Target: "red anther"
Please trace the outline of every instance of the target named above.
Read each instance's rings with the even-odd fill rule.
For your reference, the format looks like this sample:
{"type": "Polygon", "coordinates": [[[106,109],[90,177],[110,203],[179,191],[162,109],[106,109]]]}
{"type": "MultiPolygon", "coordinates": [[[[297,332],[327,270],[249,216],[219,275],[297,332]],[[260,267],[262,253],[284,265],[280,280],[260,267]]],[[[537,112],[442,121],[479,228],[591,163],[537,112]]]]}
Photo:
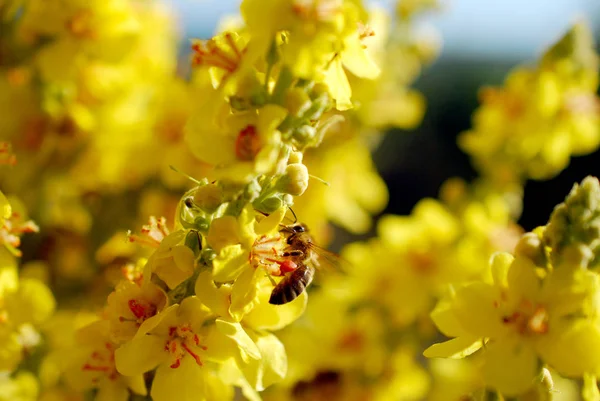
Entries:
{"type": "Polygon", "coordinates": [[[174,369],[179,367],[181,363],[181,359],[177,359],[174,363],[170,365],[171,366],[169,367],[174,369]]]}
{"type": "Polygon", "coordinates": [[[146,313],[146,309],[145,306],[140,303],[135,299],[129,299],[128,304],[129,308],[134,315],[135,315],[137,319],[145,317],[146,313]]]}
{"type": "Polygon", "coordinates": [[[239,60],[240,58],[241,60],[242,54],[235,43],[231,34],[232,33],[227,32],[225,35],[225,37],[229,46],[234,52],[238,58],[239,60]]]}
{"type": "Polygon", "coordinates": [[[182,343],[182,347],[194,358],[196,362],[199,366],[203,366],[199,356],[192,351],[185,343],[182,343]]]}
{"type": "Polygon", "coordinates": [[[169,328],[169,336],[173,336],[176,332],[177,331],[177,327],[173,326],[169,328]]]}
{"type": "Polygon", "coordinates": [[[238,159],[244,161],[253,161],[259,152],[261,148],[260,138],[255,126],[249,125],[241,131],[238,136],[235,143],[235,152],[238,159]]]}
{"type": "Polygon", "coordinates": [[[172,341],[169,343],[170,347],[169,351],[172,353],[175,353],[177,350],[177,343],[176,341],[172,341]]]}
{"type": "Polygon", "coordinates": [[[512,323],[516,321],[520,317],[520,313],[516,312],[515,311],[512,315],[503,317],[502,319],[503,323],[512,323]]]}
{"type": "Polygon", "coordinates": [[[292,272],[292,271],[296,270],[298,266],[297,265],[296,263],[290,260],[286,260],[280,263],[279,262],[281,272],[284,273],[292,272]]]}
{"type": "Polygon", "coordinates": [[[82,370],[92,371],[107,372],[111,369],[109,366],[95,366],[87,363],[82,366],[82,370]]]}

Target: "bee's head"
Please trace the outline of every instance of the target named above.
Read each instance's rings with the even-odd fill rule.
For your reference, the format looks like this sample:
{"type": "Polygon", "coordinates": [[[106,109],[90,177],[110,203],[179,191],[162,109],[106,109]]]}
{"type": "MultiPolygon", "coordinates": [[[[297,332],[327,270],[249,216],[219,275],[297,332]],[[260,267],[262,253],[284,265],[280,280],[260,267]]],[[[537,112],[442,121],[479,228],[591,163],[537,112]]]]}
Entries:
{"type": "Polygon", "coordinates": [[[308,229],[306,225],[302,224],[293,224],[295,225],[283,226],[283,228],[279,231],[286,233],[290,235],[303,233],[308,232],[308,229]]]}
{"type": "Polygon", "coordinates": [[[306,226],[302,224],[297,224],[293,226],[292,227],[292,231],[295,233],[300,233],[307,232],[308,230],[306,226]]]}

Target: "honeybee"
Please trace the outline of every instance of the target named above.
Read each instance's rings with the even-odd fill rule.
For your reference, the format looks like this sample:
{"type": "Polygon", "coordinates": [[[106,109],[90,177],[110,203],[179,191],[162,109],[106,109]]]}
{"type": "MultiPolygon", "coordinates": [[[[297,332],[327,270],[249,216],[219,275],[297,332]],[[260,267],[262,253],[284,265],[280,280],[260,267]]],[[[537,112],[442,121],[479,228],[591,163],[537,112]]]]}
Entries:
{"type": "Polygon", "coordinates": [[[306,226],[302,224],[296,224],[289,226],[285,226],[280,231],[286,238],[287,247],[281,256],[285,259],[280,265],[281,269],[285,274],[282,280],[273,289],[268,303],[276,305],[281,305],[292,301],[298,297],[311,283],[314,277],[315,271],[315,267],[321,264],[319,259],[325,260],[331,265],[338,267],[340,258],[335,254],[317,246],[310,235],[306,226]]]}

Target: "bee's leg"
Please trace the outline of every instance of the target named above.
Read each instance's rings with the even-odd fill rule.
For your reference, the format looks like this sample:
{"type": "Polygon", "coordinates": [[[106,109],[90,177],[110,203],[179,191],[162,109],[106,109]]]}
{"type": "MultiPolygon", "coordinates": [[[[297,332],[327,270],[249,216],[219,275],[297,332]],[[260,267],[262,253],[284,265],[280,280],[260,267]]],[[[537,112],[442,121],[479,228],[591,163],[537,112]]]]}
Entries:
{"type": "Polygon", "coordinates": [[[292,251],[287,251],[282,254],[283,257],[304,257],[304,252],[300,250],[290,250],[292,251]]]}
{"type": "Polygon", "coordinates": [[[274,280],[270,274],[266,273],[266,276],[270,281],[273,286],[276,286],[277,284],[274,280]]]}

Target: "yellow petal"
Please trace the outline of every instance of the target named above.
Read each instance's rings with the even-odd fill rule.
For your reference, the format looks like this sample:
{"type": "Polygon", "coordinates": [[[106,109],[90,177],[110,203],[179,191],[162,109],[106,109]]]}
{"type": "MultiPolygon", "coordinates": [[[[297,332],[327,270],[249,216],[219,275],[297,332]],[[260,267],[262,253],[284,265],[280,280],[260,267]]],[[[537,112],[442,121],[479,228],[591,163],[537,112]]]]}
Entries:
{"type": "Polygon", "coordinates": [[[582,396],[585,401],[600,401],[600,392],[598,388],[597,379],[595,375],[585,374],[583,378],[583,383],[582,396]]]}
{"type": "Polygon", "coordinates": [[[266,235],[273,232],[278,231],[281,223],[287,211],[287,208],[279,208],[274,212],[260,221],[261,222],[256,223],[256,227],[255,231],[258,236],[262,235],[266,235]]]}
{"type": "Polygon", "coordinates": [[[102,380],[97,392],[96,396],[95,401],[127,401],[129,398],[129,392],[120,380],[102,380]]]}
{"type": "Polygon", "coordinates": [[[268,104],[258,110],[257,128],[262,140],[266,143],[273,141],[271,137],[272,133],[286,117],[288,113],[286,108],[278,105],[268,104]]]}
{"type": "Polygon", "coordinates": [[[273,288],[270,284],[266,285],[261,285],[259,289],[259,293],[257,297],[257,302],[254,307],[243,319],[243,324],[258,330],[268,330],[272,331],[279,330],[295,321],[303,314],[307,304],[308,298],[306,291],[305,291],[293,301],[282,305],[273,305],[268,302],[273,288]]]}
{"type": "Polygon", "coordinates": [[[357,34],[344,41],[345,48],[341,54],[341,60],[344,66],[357,77],[369,79],[375,79],[381,73],[379,68],[372,59],[364,47],[357,34]]]}
{"type": "Polygon", "coordinates": [[[507,280],[508,272],[513,261],[514,261],[514,257],[510,253],[501,252],[493,255],[491,261],[491,271],[493,280],[496,286],[505,288],[508,284],[507,280]]]}
{"type": "Polygon", "coordinates": [[[453,308],[452,301],[454,299],[441,299],[438,303],[430,315],[437,328],[447,337],[457,337],[465,335],[469,333],[465,331],[457,317],[453,308]]]}
{"type": "Polygon", "coordinates": [[[287,370],[287,357],[284,346],[274,334],[267,334],[261,335],[253,331],[248,333],[260,351],[261,358],[257,360],[253,360],[246,364],[240,367],[250,385],[257,390],[261,391],[272,384],[280,381],[285,377],[287,370]]]}
{"type": "Polygon", "coordinates": [[[165,342],[163,338],[155,335],[143,335],[135,338],[119,347],[115,352],[115,365],[120,374],[127,376],[140,375],[155,368],[159,364],[165,361],[168,357],[168,353],[164,351],[165,342]]]}
{"type": "Polygon", "coordinates": [[[12,208],[5,195],[0,191],[0,219],[7,219],[11,217],[12,215],[12,208]]]}
{"type": "Polygon", "coordinates": [[[249,268],[248,259],[248,252],[243,249],[240,245],[231,245],[223,248],[219,254],[213,261],[213,279],[217,282],[227,282],[236,279],[244,269],[249,268]]]}
{"type": "Polygon", "coordinates": [[[242,352],[241,355],[243,360],[248,360],[248,358],[259,359],[261,356],[259,349],[239,323],[226,321],[222,319],[217,319],[216,322],[217,329],[224,335],[234,340],[237,344],[242,352]]]}
{"type": "Polygon", "coordinates": [[[12,332],[9,327],[3,326],[5,327],[0,327],[0,344],[3,344],[0,348],[0,371],[10,371],[14,370],[22,359],[23,348],[16,333],[12,332]]]}
{"type": "Polygon", "coordinates": [[[140,337],[144,336],[148,333],[155,329],[165,318],[175,314],[177,309],[180,306],[177,304],[170,306],[166,308],[158,314],[150,318],[145,320],[140,326],[135,336],[140,337]]]}
{"type": "Polygon", "coordinates": [[[425,350],[423,354],[425,357],[432,358],[444,358],[461,359],[474,353],[482,347],[482,341],[480,338],[466,337],[458,337],[442,343],[434,344],[425,350]]]}
{"type": "Polygon", "coordinates": [[[351,88],[342,65],[341,57],[337,56],[331,61],[329,68],[325,72],[326,79],[325,83],[326,83],[332,96],[336,101],[336,108],[341,111],[352,108],[351,95],[351,88]]]}
{"type": "Polygon", "coordinates": [[[147,390],[145,382],[143,375],[136,375],[134,376],[123,376],[122,379],[125,382],[127,386],[133,393],[141,395],[147,395],[147,390]]]}
{"type": "Polygon", "coordinates": [[[231,292],[231,286],[227,285],[222,285],[218,288],[215,286],[211,272],[205,271],[198,276],[195,286],[195,293],[199,300],[211,310],[215,315],[229,317],[230,296],[231,292]]]}
{"type": "Polygon", "coordinates": [[[231,299],[231,304],[229,308],[229,312],[234,319],[238,321],[255,306],[256,300],[258,281],[257,279],[259,274],[265,274],[262,269],[247,267],[242,272],[232,286],[231,299]]]}
{"type": "Polygon", "coordinates": [[[202,345],[206,346],[206,351],[203,355],[203,358],[208,361],[222,363],[235,358],[240,355],[238,344],[233,339],[223,335],[223,333],[213,324],[202,337],[202,345]]]}
{"type": "Polygon", "coordinates": [[[29,322],[35,324],[39,324],[48,319],[54,311],[56,304],[52,293],[48,287],[41,282],[35,279],[22,279],[16,292],[5,297],[5,306],[14,324],[18,325],[29,322]]]}
{"type": "Polygon", "coordinates": [[[540,285],[540,280],[536,273],[536,267],[530,259],[522,257],[520,258],[516,258],[508,270],[507,281],[511,294],[515,295],[517,299],[525,298],[534,300],[538,293],[540,285]]]}
{"type": "Polygon", "coordinates": [[[485,382],[507,396],[516,396],[522,394],[532,387],[536,378],[541,372],[541,365],[538,360],[535,351],[524,342],[514,341],[503,341],[492,344],[488,344],[484,354],[484,363],[482,371],[485,382]]]}
{"type": "Polygon", "coordinates": [[[218,253],[227,246],[239,243],[239,228],[237,219],[232,216],[223,216],[223,217],[215,219],[211,224],[209,231],[206,237],[209,246],[213,248],[218,253]]]}
{"type": "Polygon", "coordinates": [[[195,296],[190,296],[183,299],[177,311],[177,316],[178,320],[191,324],[192,328],[201,328],[209,317],[214,316],[212,312],[207,311],[200,299],[195,296]]]}
{"type": "Polygon", "coordinates": [[[209,373],[206,371],[207,367],[202,367],[196,364],[193,358],[187,357],[182,357],[180,366],[176,368],[172,368],[167,364],[160,365],[156,371],[151,390],[151,396],[153,401],[173,401],[175,393],[177,401],[202,401],[207,400],[206,394],[205,375],[209,373]]]}
{"type": "Polygon", "coordinates": [[[536,348],[544,361],[563,375],[570,376],[580,376],[585,372],[600,373],[600,328],[596,322],[582,320],[570,325],[565,317],[566,322],[562,327],[554,325],[550,321],[550,329],[548,333],[542,336],[536,344],[536,348]]]}
{"type": "Polygon", "coordinates": [[[495,287],[482,282],[477,282],[464,287],[457,291],[454,307],[457,318],[463,328],[474,337],[488,337],[500,332],[505,331],[494,305],[497,295],[495,287]]]}

